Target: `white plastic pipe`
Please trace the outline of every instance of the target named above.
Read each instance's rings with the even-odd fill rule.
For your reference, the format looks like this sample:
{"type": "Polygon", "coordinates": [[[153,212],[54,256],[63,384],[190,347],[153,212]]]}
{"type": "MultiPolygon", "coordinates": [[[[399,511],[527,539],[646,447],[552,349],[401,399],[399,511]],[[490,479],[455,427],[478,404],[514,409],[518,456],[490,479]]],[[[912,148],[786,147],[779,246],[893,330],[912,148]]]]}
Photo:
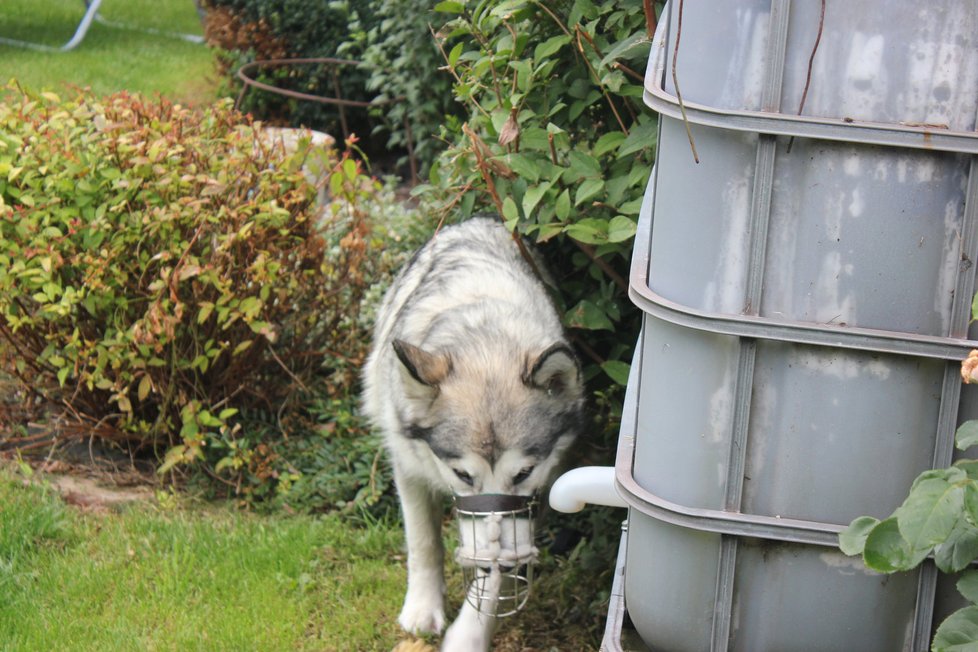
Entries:
{"type": "Polygon", "coordinates": [[[565,473],[556,480],[550,489],[549,502],[552,508],[560,512],[573,513],[581,511],[587,503],[615,507],[627,507],[626,503],[617,493],[614,483],[615,471],[614,467],[589,466],[577,468],[565,473]]]}

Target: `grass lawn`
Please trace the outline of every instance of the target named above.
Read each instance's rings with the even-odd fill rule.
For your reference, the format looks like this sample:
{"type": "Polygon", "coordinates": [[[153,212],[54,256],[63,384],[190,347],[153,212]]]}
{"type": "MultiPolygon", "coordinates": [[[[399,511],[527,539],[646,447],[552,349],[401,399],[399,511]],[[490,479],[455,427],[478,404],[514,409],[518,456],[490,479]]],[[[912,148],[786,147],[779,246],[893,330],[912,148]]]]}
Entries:
{"type": "MultiPolygon", "coordinates": [[[[244,513],[227,504],[202,503],[164,493],[162,498],[106,511],[86,511],[66,504],[52,487],[0,465],[0,649],[4,652],[104,652],[158,650],[217,652],[303,650],[322,652],[385,652],[410,638],[396,624],[406,580],[401,525],[390,521],[367,521],[333,514],[319,517],[244,513]]],[[[556,559],[544,553],[530,601],[522,613],[503,620],[493,642],[495,652],[596,650],[603,614],[594,607],[595,569],[574,558],[556,559]]],[[[458,610],[464,594],[459,569],[447,562],[449,618],[458,610]]]]}
{"type": "Polygon", "coordinates": [[[53,490],[25,483],[9,472],[0,471],[0,649],[13,651],[86,650],[208,650],[390,650],[402,635],[395,623],[404,584],[403,564],[391,559],[401,548],[400,527],[391,523],[353,525],[338,518],[256,516],[221,507],[140,505],[109,513],[85,513],[64,504],[53,490]]]}
{"type": "MultiPolygon", "coordinates": [[[[90,88],[98,95],[124,90],[149,94],[160,93],[181,102],[201,102],[215,99],[216,78],[213,52],[204,45],[130,29],[114,27],[94,22],[83,42],[76,49],[66,52],[44,52],[0,44],[0,86],[13,78],[31,89],[63,92],[66,84],[90,88]]],[[[59,47],[70,39],[84,13],[83,0],[1,0],[0,5],[0,37],[37,42],[59,47]]],[[[202,35],[202,27],[192,0],[103,0],[100,13],[106,20],[143,28],[202,35]]]]}

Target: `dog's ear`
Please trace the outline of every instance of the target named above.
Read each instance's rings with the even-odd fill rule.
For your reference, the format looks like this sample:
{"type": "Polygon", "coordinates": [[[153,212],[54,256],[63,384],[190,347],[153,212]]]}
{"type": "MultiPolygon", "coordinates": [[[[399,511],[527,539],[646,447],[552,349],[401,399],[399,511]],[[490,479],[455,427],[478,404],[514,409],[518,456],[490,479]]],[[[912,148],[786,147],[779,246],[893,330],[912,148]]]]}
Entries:
{"type": "Polygon", "coordinates": [[[393,345],[394,350],[409,378],[424,387],[428,389],[427,393],[437,389],[438,385],[448,376],[452,368],[451,358],[445,354],[434,354],[399,339],[394,339],[393,345]]]}
{"type": "Polygon", "coordinates": [[[525,384],[531,387],[544,390],[551,394],[568,394],[572,396],[579,395],[581,388],[581,376],[578,362],[572,350],[564,343],[556,343],[545,350],[529,363],[525,369],[522,379],[525,384]]]}

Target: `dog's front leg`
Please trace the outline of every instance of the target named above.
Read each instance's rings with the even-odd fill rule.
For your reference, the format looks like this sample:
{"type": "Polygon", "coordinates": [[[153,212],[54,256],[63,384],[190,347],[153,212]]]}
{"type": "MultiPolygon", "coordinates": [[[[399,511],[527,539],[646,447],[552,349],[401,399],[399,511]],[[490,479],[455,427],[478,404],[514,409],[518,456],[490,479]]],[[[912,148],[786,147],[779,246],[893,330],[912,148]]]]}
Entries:
{"type": "Polygon", "coordinates": [[[415,634],[425,632],[441,633],[445,623],[444,606],[445,585],[443,564],[444,558],[441,530],[442,515],[441,504],[426,483],[407,475],[395,465],[395,479],[402,508],[407,548],[408,586],[403,607],[398,620],[401,626],[407,631],[415,634]]]}
{"type": "MultiPolygon", "coordinates": [[[[475,582],[468,588],[469,596],[464,603],[458,616],[446,632],[442,642],[441,652],[488,652],[496,625],[497,617],[483,613],[472,604],[482,604],[490,614],[495,611],[498,594],[498,581],[495,586],[490,588],[491,593],[488,597],[479,593],[475,582]]],[[[479,575],[485,575],[480,570],[479,575]]]]}

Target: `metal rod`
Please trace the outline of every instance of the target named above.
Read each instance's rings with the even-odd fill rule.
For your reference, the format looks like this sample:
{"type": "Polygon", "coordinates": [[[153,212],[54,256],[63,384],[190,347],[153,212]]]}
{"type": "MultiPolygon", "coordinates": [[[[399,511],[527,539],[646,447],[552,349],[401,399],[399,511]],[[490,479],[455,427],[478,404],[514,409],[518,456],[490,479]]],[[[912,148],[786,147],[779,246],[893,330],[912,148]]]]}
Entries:
{"type": "MultiPolygon", "coordinates": [[[[345,107],[367,108],[381,107],[407,100],[405,96],[381,99],[376,98],[369,101],[350,100],[343,98],[336,68],[344,66],[362,66],[360,61],[328,57],[315,57],[313,58],[291,58],[260,60],[246,63],[237,70],[236,76],[244,83],[235,104],[236,108],[240,109],[245,95],[249,88],[254,88],[293,99],[337,106],[344,138],[349,138],[349,130],[345,111],[345,107]],[[300,66],[306,65],[331,65],[333,86],[335,97],[330,97],[290,90],[262,82],[250,76],[252,70],[263,67],[300,66]]],[[[410,126],[409,117],[405,116],[404,122],[407,148],[411,174],[411,181],[416,184],[419,180],[417,159],[415,153],[413,134],[410,126]]]]}

